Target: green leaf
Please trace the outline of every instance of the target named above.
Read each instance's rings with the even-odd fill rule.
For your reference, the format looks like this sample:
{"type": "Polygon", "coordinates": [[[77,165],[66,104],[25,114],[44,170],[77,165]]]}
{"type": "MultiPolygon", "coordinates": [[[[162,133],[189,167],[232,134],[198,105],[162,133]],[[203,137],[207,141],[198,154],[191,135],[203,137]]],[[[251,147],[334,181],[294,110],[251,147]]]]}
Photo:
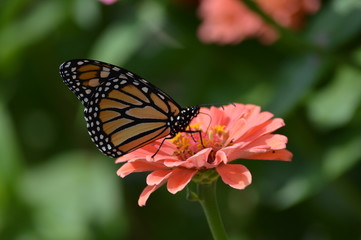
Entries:
{"type": "Polygon", "coordinates": [[[8,60],[10,58],[19,53],[23,48],[28,46],[38,40],[44,37],[48,34],[55,29],[55,28],[60,22],[63,16],[62,12],[61,1],[46,1],[39,4],[34,8],[31,12],[20,20],[13,22],[0,30],[0,46],[6,46],[1,48],[0,55],[0,65],[5,64],[8,60]]]}
{"type": "Polygon", "coordinates": [[[74,17],[77,23],[81,26],[88,29],[92,27],[97,24],[97,23],[100,19],[100,5],[102,4],[96,1],[82,0],[77,0],[75,1],[74,2],[75,6],[74,7],[74,17]]]}
{"type": "Polygon", "coordinates": [[[32,217],[35,228],[35,239],[91,239],[93,232],[92,228],[95,226],[103,229],[115,222],[118,227],[124,233],[125,223],[120,189],[117,183],[121,180],[116,175],[112,163],[106,162],[103,158],[80,152],[74,152],[60,155],[51,159],[45,164],[28,170],[20,181],[19,188],[19,194],[26,203],[34,209],[32,217]]]}
{"type": "MultiPolygon", "coordinates": [[[[334,128],[342,126],[348,123],[354,115],[357,110],[359,105],[361,102],[361,96],[360,92],[361,86],[361,73],[359,70],[347,65],[342,65],[336,73],[333,80],[324,88],[314,93],[308,102],[308,111],[310,119],[321,128],[334,128]]],[[[361,57],[361,48],[358,53],[361,57]]]]}
{"type": "Polygon", "coordinates": [[[280,80],[276,89],[272,100],[268,108],[273,113],[278,116],[283,115],[287,113],[307,94],[318,79],[322,72],[325,64],[317,55],[313,54],[308,54],[294,61],[287,63],[280,75],[280,80]]]}
{"type": "Polygon", "coordinates": [[[147,35],[151,32],[156,31],[163,22],[164,18],[164,14],[162,7],[157,2],[151,1],[144,1],[138,10],[136,20],[132,22],[117,22],[110,26],[103,32],[91,51],[90,58],[98,59],[123,65],[141,46],[147,39],[147,35]]]}
{"type": "Polygon", "coordinates": [[[119,65],[123,65],[134,53],[140,46],[144,37],[144,32],[137,29],[137,24],[127,24],[117,23],[108,27],[101,35],[101,36],[94,45],[92,51],[91,49],[90,58],[97,59],[108,62],[116,63],[119,65]]]}
{"type": "Polygon", "coordinates": [[[304,200],[309,197],[322,187],[323,181],[319,181],[322,177],[309,173],[303,173],[298,176],[293,177],[285,186],[275,193],[273,199],[272,197],[271,203],[276,207],[280,209],[285,209],[290,207],[304,200]]]}
{"type": "Polygon", "coordinates": [[[334,180],[351,169],[353,167],[360,161],[361,155],[360,147],[361,145],[361,136],[357,136],[336,146],[332,146],[323,152],[321,168],[313,166],[311,170],[303,172],[293,178],[281,189],[276,193],[274,198],[270,201],[277,207],[283,209],[288,208],[310,197],[321,190],[328,183],[334,180]]]}
{"type": "Polygon", "coordinates": [[[17,178],[21,173],[23,160],[22,156],[20,152],[20,148],[16,138],[14,128],[10,114],[4,105],[0,100],[0,232],[2,232],[7,223],[7,215],[9,211],[9,205],[11,205],[13,194],[13,187],[17,180],[17,178]]]}
{"type": "Polygon", "coordinates": [[[348,14],[353,11],[357,10],[361,10],[361,1],[359,0],[338,0],[336,1],[332,1],[332,6],[335,11],[342,14],[348,14]]]}
{"type": "Polygon", "coordinates": [[[323,175],[332,180],[338,177],[348,171],[360,161],[361,157],[361,153],[360,149],[361,143],[361,137],[360,136],[351,139],[348,141],[333,148],[326,152],[326,155],[323,162],[323,175]]]}
{"type": "MultiPolygon", "coordinates": [[[[19,170],[20,163],[23,161],[19,145],[16,138],[15,133],[14,127],[8,111],[1,101],[0,102],[0,160],[1,158],[0,165],[0,184],[6,183],[12,179],[15,178],[16,174],[19,170]]],[[[0,194],[1,197],[5,195],[0,194]]]]}
{"type": "MultiPolygon", "coordinates": [[[[332,4],[325,5],[320,12],[316,15],[312,24],[309,29],[308,34],[308,38],[317,44],[324,48],[331,49],[335,49],[341,46],[359,35],[361,24],[361,18],[360,9],[354,8],[350,8],[347,14],[341,12],[332,6],[332,4]]],[[[344,0],[333,1],[336,2],[344,2],[344,0]]],[[[354,0],[359,2],[359,0],[354,0]]]]}

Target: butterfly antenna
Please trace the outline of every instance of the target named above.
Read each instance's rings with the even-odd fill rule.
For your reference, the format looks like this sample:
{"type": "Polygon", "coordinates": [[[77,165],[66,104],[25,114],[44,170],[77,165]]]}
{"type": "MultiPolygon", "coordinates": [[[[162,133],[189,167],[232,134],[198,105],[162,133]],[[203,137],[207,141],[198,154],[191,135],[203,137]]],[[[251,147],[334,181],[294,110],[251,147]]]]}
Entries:
{"type": "Polygon", "coordinates": [[[206,132],[208,132],[210,125],[212,121],[212,116],[209,114],[202,112],[199,113],[202,114],[207,115],[210,119],[210,120],[207,127],[206,132]]]}

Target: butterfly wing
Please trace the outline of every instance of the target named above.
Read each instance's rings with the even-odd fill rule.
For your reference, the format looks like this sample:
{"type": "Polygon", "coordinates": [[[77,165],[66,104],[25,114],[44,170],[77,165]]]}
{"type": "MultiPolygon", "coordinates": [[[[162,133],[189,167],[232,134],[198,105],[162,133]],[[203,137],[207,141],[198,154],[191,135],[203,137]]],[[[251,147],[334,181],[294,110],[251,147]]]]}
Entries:
{"type": "Polygon", "coordinates": [[[152,84],[131,72],[116,66],[98,61],[80,59],[64,62],[60,68],[60,73],[63,78],[65,83],[75,94],[85,107],[84,113],[87,124],[88,131],[93,141],[102,152],[111,157],[118,157],[168,135],[171,133],[171,124],[176,116],[178,116],[181,110],[180,106],[170,97],[152,84]]]}
{"type": "Polygon", "coordinates": [[[64,62],[60,67],[60,74],[64,82],[68,87],[77,97],[81,101],[83,105],[86,105],[89,100],[93,95],[97,88],[102,84],[110,79],[116,77],[114,73],[119,69],[109,64],[103,63],[101,62],[83,59],[75,59],[68,61],[64,62]],[[114,76],[111,75],[114,74],[114,76]]]}

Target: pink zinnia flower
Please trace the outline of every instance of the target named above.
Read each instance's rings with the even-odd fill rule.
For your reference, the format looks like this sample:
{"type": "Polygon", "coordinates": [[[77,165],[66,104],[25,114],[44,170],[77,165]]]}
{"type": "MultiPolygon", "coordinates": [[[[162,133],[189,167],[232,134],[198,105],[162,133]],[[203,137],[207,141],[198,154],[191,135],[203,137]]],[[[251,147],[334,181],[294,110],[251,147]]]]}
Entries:
{"type": "MultiPolygon", "coordinates": [[[[278,37],[277,32],[263,21],[261,17],[248,8],[241,0],[202,0],[199,9],[199,14],[203,22],[199,28],[198,35],[201,40],[206,43],[232,44],[236,44],[247,38],[255,37],[260,39],[264,43],[273,43],[278,37]]],[[[320,0],[255,0],[261,9],[282,26],[289,28],[296,28],[300,27],[306,14],[316,12],[320,6],[320,0]]]]}
{"type": "Polygon", "coordinates": [[[172,140],[166,140],[154,158],[151,157],[157,150],[162,140],[158,140],[152,144],[143,147],[117,159],[117,163],[124,163],[117,172],[120,177],[124,177],[133,172],[140,172],[151,171],[146,180],[148,186],[143,190],[138,201],[139,206],[144,206],[151,193],[167,182],[167,190],[174,194],[182,190],[192,179],[197,182],[205,182],[204,176],[212,176],[213,180],[220,176],[223,182],[237,189],[243,189],[251,183],[251,173],[244,165],[230,163],[235,159],[244,159],[281,160],[287,161],[291,160],[293,154],[286,150],[287,137],[273,132],[284,125],[284,121],[279,118],[272,119],[273,114],[266,112],[261,112],[260,107],[254,105],[233,104],[223,107],[201,108],[200,113],[192,122],[190,126],[191,130],[200,130],[202,136],[201,140],[198,133],[179,133],[172,140]]]}

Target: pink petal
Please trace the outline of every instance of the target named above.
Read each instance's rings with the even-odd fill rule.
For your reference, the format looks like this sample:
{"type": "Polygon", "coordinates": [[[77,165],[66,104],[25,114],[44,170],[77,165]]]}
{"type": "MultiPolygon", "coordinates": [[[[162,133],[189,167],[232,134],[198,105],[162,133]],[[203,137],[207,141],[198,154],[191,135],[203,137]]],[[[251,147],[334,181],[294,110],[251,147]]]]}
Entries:
{"type": "Polygon", "coordinates": [[[200,110],[200,113],[191,121],[191,125],[196,124],[200,124],[200,127],[202,131],[206,131],[208,127],[212,122],[213,119],[210,116],[210,109],[202,107],[200,110]]]}
{"type": "Polygon", "coordinates": [[[199,168],[206,167],[208,168],[213,167],[213,164],[206,163],[209,155],[212,150],[211,148],[205,148],[188,158],[186,161],[182,162],[181,166],[188,168],[199,168]]]}
{"type": "Polygon", "coordinates": [[[151,193],[153,193],[157,188],[157,186],[155,185],[151,186],[147,186],[142,192],[138,200],[138,205],[140,206],[144,206],[146,205],[146,201],[147,201],[151,193]]]}
{"type": "Polygon", "coordinates": [[[227,144],[228,144],[232,141],[234,142],[238,142],[238,141],[249,129],[246,121],[244,118],[240,118],[232,123],[233,126],[229,126],[230,131],[229,132],[229,137],[226,143],[227,144]]]}
{"type": "MultiPolygon", "coordinates": [[[[166,182],[168,178],[163,178],[162,181],[158,181],[157,184],[149,186],[149,185],[143,190],[138,200],[138,205],[141,206],[145,206],[146,202],[148,199],[151,193],[152,193],[160,187],[166,182]]],[[[148,181],[148,176],[147,178],[147,183],[148,181]]],[[[150,182],[152,181],[150,180],[149,180],[150,182]]],[[[154,182],[156,182],[155,180],[154,182]]]]}
{"type": "Polygon", "coordinates": [[[234,160],[239,159],[246,159],[269,160],[283,160],[290,161],[292,158],[292,154],[288,151],[283,149],[279,150],[274,150],[269,147],[271,146],[265,145],[260,145],[249,149],[247,148],[245,149],[240,147],[241,142],[240,144],[236,144],[222,149],[217,152],[225,152],[223,153],[227,156],[228,162],[228,163],[234,160]]]}
{"type": "MultiPolygon", "coordinates": [[[[260,115],[266,112],[261,112],[261,108],[258,106],[249,104],[245,105],[235,103],[236,107],[233,107],[233,109],[232,109],[232,105],[227,106],[225,113],[226,114],[235,120],[241,119],[241,118],[246,120],[250,126],[259,125],[262,120],[263,123],[264,119],[263,116],[261,119],[260,115]],[[237,116],[236,118],[234,117],[237,116]]],[[[232,126],[231,124],[228,126],[232,126]]],[[[272,116],[268,117],[271,118],[272,116]]]]}
{"type": "Polygon", "coordinates": [[[173,170],[158,170],[149,174],[146,179],[146,183],[149,185],[157,185],[164,181],[166,181],[169,177],[172,174],[173,170]]]}
{"type": "Polygon", "coordinates": [[[198,171],[199,170],[193,169],[182,168],[178,168],[174,170],[173,170],[172,174],[169,179],[167,184],[167,188],[170,193],[174,194],[184,189],[185,186],[190,182],[192,178],[198,171]]]}
{"type": "Polygon", "coordinates": [[[155,159],[158,159],[158,157],[163,156],[168,156],[172,155],[175,149],[175,145],[169,140],[164,141],[162,146],[160,148],[161,142],[162,144],[163,139],[160,139],[150,144],[153,148],[152,153],[153,154],[157,151],[159,152],[155,155],[155,159]]]}
{"type": "Polygon", "coordinates": [[[230,133],[229,140],[235,142],[244,141],[245,137],[244,135],[249,136],[251,131],[253,133],[255,130],[252,128],[257,128],[266,122],[273,117],[273,114],[266,112],[260,112],[261,110],[259,106],[253,105],[244,105],[236,104],[236,108],[231,109],[232,105],[227,108],[231,117],[240,116],[232,120],[229,124],[227,128],[230,129],[230,133]]]}
{"type": "Polygon", "coordinates": [[[293,154],[289,151],[285,149],[281,149],[283,150],[273,150],[263,153],[255,154],[249,157],[249,159],[262,160],[275,160],[290,161],[292,160],[293,154]]]}
{"type": "MultiPolygon", "coordinates": [[[[245,154],[247,154],[246,156],[248,156],[250,154],[242,150],[243,143],[239,143],[223,148],[221,150],[217,151],[216,157],[219,157],[224,163],[228,163],[233,160],[246,157],[245,156],[245,154]]],[[[253,152],[252,154],[254,154],[253,152]]]]}
{"type": "Polygon", "coordinates": [[[216,169],[223,181],[225,183],[236,189],[243,189],[249,185],[250,183],[251,185],[252,178],[251,174],[248,169],[244,166],[239,164],[220,164],[216,169]]]}
{"type": "Polygon", "coordinates": [[[175,149],[175,145],[168,140],[165,141],[161,148],[159,148],[162,139],[161,139],[142,147],[116,159],[115,163],[119,163],[132,161],[145,160],[149,162],[160,162],[169,159],[178,160],[173,156],[172,155],[175,149]],[[153,154],[157,151],[159,152],[153,157],[152,158],[153,154]]]}
{"type": "Polygon", "coordinates": [[[143,149],[139,149],[135,151],[122,156],[117,158],[115,161],[115,163],[121,163],[131,161],[141,160],[145,159],[146,154],[141,155],[136,153],[136,151],[143,151],[143,149]]]}
{"type": "Polygon", "coordinates": [[[251,111],[246,117],[247,121],[251,127],[257,126],[263,124],[274,116],[272,113],[266,111],[264,112],[260,112],[260,110],[261,110],[259,106],[250,105],[248,105],[251,110],[251,111]],[[250,107],[252,106],[252,108],[250,107]]]}
{"type": "Polygon", "coordinates": [[[224,110],[220,108],[215,107],[211,107],[210,110],[210,114],[212,118],[212,120],[211,122],[212,126],[221,125],[221,126],[223,125],[227,126],[229,123],[230,119],[228,115],[224,114],[224,110]]]}
{"type": "Polygon", "coordinates": [[[254,159],[255,155],[267,152],[273,150],[278,150],[286,148],[287,137],[277,134],[268,134],[258,138],[257,140],[253,141],[247,145],[243,143],[238,143],[228,147],[219,150],[224,152],[227,156],[229,160],[228,162],[237,159],[254,159]]]}
{"type": "Polygon", "coordinates": [[[244,147],[245,148],[250,149],[254,148],[258,146],[266,145],[270,147],[268,148],[275,150],[284,149],[286,148],[286,144],[288,140],[284,135],[276,134],[269,134],[262,136],[257,139],[244,147]]]}
{"type": "Polygon", "coordinates": [[[275,119],[269,120],[258,126],[256,126],[251,130],[244,135],[239,141],[250,142],[251,142],[263,135],[265,135],[271,133],[276,130],[284,126],[285,125],[283,119],[277,118],[275,119]]]}
{"type": "Polygon", "coordinates": [[[120,157],[116,159],[115,163],[119,163],[131,161],[142,160],[146,158],[146,156],[151,154],[153,152],[148,151],[148,149],[147,147],[143,147],[141,148],[136,150],[120,157]]]}
{"type": "Polygon", "coordinates": [[[217,164],[217,165],[221,163],[227,164],[229,161],[230,160],[235,160],[233,159],[229,159],[228,154],[226,154],[226,152],[222,150],[217,151],[216,153],[215,160],[215,164],[217,164]]]}
{"type": "Polygon", "coordinates": [[[240,116],[244,114],[241,114],[245,111],[246,107],[246,105],[237,103],[233,103],[235,104],[230,104],[226,106],[224,106],[224,114],[231,117],[236,115],[240,116]]]}
{"type": "Polygon", "coordinates": [[[154,163],[150,163],[145,161],[136,161],[134,162],[128,162],[124,164],[118,169],[117,174],[119,176],[123,178],[129,174],[135,172],[139,172],[152,171],[162,169],[165,167],[161,164],[154,163]]]}
{"type": "Polygon", "coordinates": [[[172,168],[180,166],[184,164],[184,161],[182,160],[170,158],[162,160],[162,162],[164,165],[165,166],[169,168],[172,168]]]}

